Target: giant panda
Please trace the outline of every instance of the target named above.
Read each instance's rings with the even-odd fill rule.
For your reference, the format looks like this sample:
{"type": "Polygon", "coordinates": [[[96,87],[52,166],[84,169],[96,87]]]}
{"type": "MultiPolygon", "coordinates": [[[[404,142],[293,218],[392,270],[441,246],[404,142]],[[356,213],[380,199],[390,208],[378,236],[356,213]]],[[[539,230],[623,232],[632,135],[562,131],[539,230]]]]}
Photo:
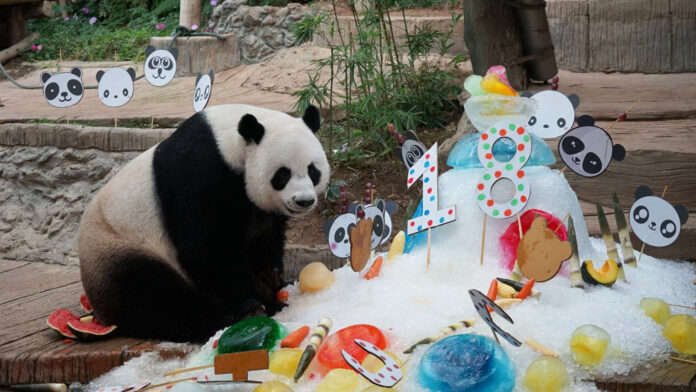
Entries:
{"type": "Polygon", "coordinates": [[[87,207],[82,217],[78,238],[78,248],[83,286],[99,322],[115,326],[126,336],[177,341],[203,341],[216,331],[250,314],[274,314],[284,305],[274,296],[282,286],[282,263],[287,219],[302,217],[314,208],[329,179],[329,166],[324,150],[315,134],[320,126],[319,111],[311,105],[299,119],[280,112],[246,105],[232,104],[210,107],[190,117],[169,137],[132,160],[101,189],[87,207]]]}

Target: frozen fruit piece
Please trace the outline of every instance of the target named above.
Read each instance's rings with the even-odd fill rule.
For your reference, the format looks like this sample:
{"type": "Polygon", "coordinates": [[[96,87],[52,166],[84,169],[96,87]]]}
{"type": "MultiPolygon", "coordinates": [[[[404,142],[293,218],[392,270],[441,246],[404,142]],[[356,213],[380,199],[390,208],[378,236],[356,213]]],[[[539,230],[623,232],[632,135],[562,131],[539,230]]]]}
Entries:
{"type": "Polygon", "coordinates": [[[269,358],[269,370],[273,373],[285,376],[289,378],[293,377],[297,369],[303,350],[301,349],[285,349],[281,348],[272,352],[269,358]]]}
{"type": "Polygon", "coordinates": [[[471,94],[472,96],[484,95],[488,93],[482,89],[481,86],[482,76],[478,75],[471,75],[464,80],[464,86],[465,90],[471,94]]]}
{"type": "Polygon", "coordinates": [[[684,314],[677,314],[668,319],[662,332],[663,336],[669,340],[676,351],[682,354],[691,355],[696,355],[696,320],[693,316],[684,314]]]}
{"type": "MultiPolygon", "coordinates": [[[[448,156],[447,163],[451,167],[463,169],[476,168],[481,168],[483,167],[478,158],[477,149],[481,134],[475,132],[464,137],[457,142],[448,156]]],[[[552,151],[544,141],[537,135],[530,133],[533,147],[532,152],[526,167],[532,166],[547,165],[555,163],[556,159],[552,151]]],[[[496,159],[503,162],[509,161],[518,152],[516,144],[507,138],[503,138],[493,145],[492,152],[496,159]]]]}
{"type": "MultiPolygon", "coordinates": [[[[370,372],[377,373],[381,368],[385,366],[385,363],[375,356],[370,354],[362,361],[361,366],[370,372]]],[[[386,350],[383,350],[387,355],[393,359],[401,367],[402,363],[398,356],[391,352],[386,350]]]]}
{"type": "MultiPolygon", "coordinates": [[[[513,221],[501,236],[499,242],[503,254],[501,259],[502,265],[511,271],[517,258],[517,250],[519,245],[520,239],[518,221],[513,221]]],[[[528,231],[535,217],[539,216],[545,219],[547,223],[547,227],[556,233],[561,241],[567,241],[568,237],[565,225],[555,216],[542,210],[536,209],[530,209],[523,213],[520,218],[523,234],[528,231]]],[[[538,146],[535,143],[535,148],[538,146]]]]}
{"type": "Polygon", "coordinates": [[[80,320],[71,320],[66,323],[68,328],[79,340],[97,340],[105,338],[116,330],[117,326],[104,326],[94,321],[85,322],[80,320]]]}
{"type": "Polygon", "coordinates": [[[57,309],[49,316],[46,322],[48,326],[56,331],[65,337],[69,338],[74,339],[76,338],[75,334],[68,328],[67,323],[70,321],[78,321],[81,319],[70,311],[63,309],[57,309]]]}
{"type": "Polygon", "coordinates": [[[378,256],[373,262],[373,263],[364,277],[367,281],[368,280],[372,279],[378,276],[381,270],[383,260],[383,256],[378,256]]]}
{"type": "Polygon", "coordinates": [[[559,359],[551,357],[541,357],[531,363],[527,369],[524,379],[524,386],[533,392],[559,392],[564,390],[568,385],[569,377],[565,365],[559,359]]]}
{"type": "Polygon", "coordinates": [[[664,325],[670,316],[671,312],[670,308],[667,303],[659,299],[646,297],[642,299],[639,306],[644,312],[648,317],[652,318],[655,322],[659,324],[664,325]]]}
{"type": "Polygon", "coordinates": [[[286,333],[284,327],[274,320],[265,316],[256,316],[241,321],[228,328],[220,337],[218,341],[217,353],[222,354],[258,350],[268,350],[274,347],[277,341],[283,338],[286,333]]]}
{"type": "Polygon", "coordinates": [[[86,295],[87,294],[81,294],[80,299],[80,303],[81,307],[86,313],[90,314],[94,311],[93,310],[89,301],[86,295]]]}
{"type": "Polygon", "coordinates": [[[481,83],[481,88],[485,91],[492,94],[496,94],[508,96],[518,96],[518,93],[516,91],[503,81],[500,75],[493,73],[489,73],[482,78],[481,83]]]}
{"type": "Polygon", "coordinates": [[[610,342],[610,336],[605,330],[597,326],[591,324],[587,324],[577,328],[573,333],[570,341],[571,351],[576,362],[582,365],[590,367],[598,364],[605,355],[608,346],[610,342]]]}
{"type": "Polygon", "coordinates": [[[314,391],[315,392],[351,392],[359,390],[360,386],[366,383],[361,376],[352,370],[342,369],[334,369],[329,371],[326,376],[314,391]]]}
{"type": "Polygon", "coordinates": [[[261,384],[254,389],[253,392],[294,392],[291,388],[285,384],[279,381],[268,381],[261,384]]]}
{"type": "Polygon", "coordinates": [[[361,362],[369,354],[355,343],[353,339],[359,339],[364,340],[375,345],[381,349],[385,349],[387,344],[386,340],[382,332],[377,328],[373,326],[365,324],[359,324],[346,327],[327,337],[325,341],[320,348],[317,354],[319,362],[330,369],[342,368],[345,369],[351,369],[341,354],[341,350],[344,350],[354,358],[361,362]]]}
{"type": "Polygon", "coordinates": [[[486,392],[503,392],[512,391],[515,384],[515,371],[514,366],[501,346],[491,339],[480,335],[463,334],[447,337],[430,347],[421,360],[418,370],[419,382],[425,387],[435,391],[444,392],[465,392],[469,391],[486,392]]]}
{"type": "Polygon", "coordinates": [[[299,275],[299,290],[304,293],[312,293],[320,291],[327,288],[333,284],[335,280],[334,274],[321,262],[313,262],[303,268],[299,275]]]}
{"type": "Polygon", "coordinates": [[[301,344],[304,339],[309,333],[309,326],[304,326],[291,333],[287,336],[281,341],[281,348],[297,348],[301,344]]]}
{"type": "Polygon", "coordinates": [[[397,256],[404,252],[405,240],[405,233],[402,231],[398,231],[400,232],[394,237],[390,246],[387,258],[389,260],[393,260],[397,256]]]}

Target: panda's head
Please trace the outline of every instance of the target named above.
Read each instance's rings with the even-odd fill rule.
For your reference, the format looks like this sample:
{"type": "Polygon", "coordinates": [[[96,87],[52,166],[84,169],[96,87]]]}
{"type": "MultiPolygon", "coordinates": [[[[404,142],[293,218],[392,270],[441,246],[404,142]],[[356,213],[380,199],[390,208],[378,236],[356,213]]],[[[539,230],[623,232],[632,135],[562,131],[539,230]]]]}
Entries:
{"type": "Polygon", "coordinates": [[[55,107],[63,108],[75,105],[82,99],[84,92],[84,88],[82,80],[82,72],[80,68],[74,68],[69,72],[60,73],[52,75],[48,72],[42,72],[40,76],[43,84],[44,97],[48,103],[55,107]]]}
{"type": "Polygon", "coordinates": [[[402,146],[396,150],[397,155],[404,163],[408,168],[412,167],[425,153],[426,149],[424,145],[419,141],[416,135],[413,131],[410,130],[405,133],[405,140],[402,146]]]}
{"type": "Polygon", "coordinates": [[[557,91],[551,90],[546,90],[530,96],[536,103],[536,109],[533,114],[529,119],[527,125],[527,130],[534,133],[541,138],[548,139],[559,137],[568,131],[572,126],[575,120],[575,110],[579,105],[580,99],[575,93],[567,96],[557,91]]]}
{"type": "Polygon", "coordinates": [[[612,159],[620,161],[624,159],[625,155],[625,148],[619,144],[614,145],[611,137],[606,131],[601,128],[594,126],[594,119],[590,116],[585,115],[578,118],[578,127],[570,130],[560,139],[558,148],[560,157],[571,170],[580,175],[586,177],[595,177],[603,173],[608,167],[612,159]]]}
{"type": "MultiPolygon", "coordinates": [[[[397,206],[395,202],[390,200],[386,201],[378,199],[372,204],[364,205],[365,219],[371,218],[373,222],[372,231],[371,248],[374,249],[378,246],[387,242],[393,232],[391,216],[397,210],[397,206]]],[[[357,209],[361,206],[357,203],[353,203],[349,208],[349,212],[352,212],[357,215],[358,214],[357,209]]]]}
{"type": "Polygon", "coordinates": [[[119,107],[129,102],[133,95],[134,89],[135,71],[132,67],[125,70],[119,67],[114,67],[105,71],[101,70],[97,71],[98,90],[99,98],[103,104],[112,107],[119,107]]]}
{"type": "Polygon", "coordinates": [[[320,128],[320,114],[316,107],[310,106],[301,118],[284,117],[273,120],[257,119],[253,114],[244,114],[236,128],[246,143],[244,150],[246,156],[244,171],[247,195],[253,203],[263,210],[277,212],[292,217],[300,217],[312,210],[317,204],[319,195],[325,190],[330,174],[329,165],[324,150],[315,134],[320,128]]]}
{"type": "Polygon", "coordinates": [[[355,213],[349,212],[324,222],[324,232],[327,237],[330,251],[336,256],[340,258],[346,258],[350,257],[351,251],[351,246],[349,237],[350,229],[356,226],[357,222],[357,217],[355,213]]]}
{"type": "Polygon", "coordinates": [[[144,69],[145,76],[148,82],[154,86],[163,86],[169,83],[174,78],[176,71],[176,60],[178,56],[178,51],[176,47],[167,50],[163,49],[156,50],[153,46],[148,46],[146,50],[146,57],[144,69]]]}
{"type": "Polygon", "coordinates": [[[194,90],[193,105],[194,111],[199,112],[203,110],[207,105],[209,101],[212,91],[212,86],[214,78],[214,73],[212,69],[211,69],[208,74],[198,74],[196,81],[196,85],[194,90]]]}
{"type": "Polygon", "coordinates": [[[660,197],[654,196],[652,190],[646,186],[639,186],[635,193],[636,200],[632,206],[629,215],[630,224],[633,231],[640,240],[649,245],[656,247],[663,247],[671,244],[675,242],[680,233],[681,226],[688,220],[688,210],[682,205],[673,206],[668,202],[660,197]]]}

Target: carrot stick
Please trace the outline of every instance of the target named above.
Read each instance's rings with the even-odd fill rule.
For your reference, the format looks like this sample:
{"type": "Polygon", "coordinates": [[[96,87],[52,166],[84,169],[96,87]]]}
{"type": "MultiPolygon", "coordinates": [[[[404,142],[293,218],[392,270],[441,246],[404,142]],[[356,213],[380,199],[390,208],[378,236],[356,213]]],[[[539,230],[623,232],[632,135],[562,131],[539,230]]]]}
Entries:
{"type": "Polygon", "coordinates": [[[515,298],[522,299],[524,299],[528,297],[531,293],[535,282],[534,279],[530,279],[523,287],[520,291],[515,298]]]}
{"type": "Polygon", "coordinates": [[[379,256],[373,263],[369,270],[365,275],[364,278],[368,280],[369,280],[379,275],[381,268],[383,260],[382,256],[379,256]]]}
{"type": "MultiPolygon", "coordinates": [[[[491,282],[487,295],[487,297],[493,301],[495,301],[497,297],[498,287],[498,281],[494,278],[491,282]]],[[[493,311],[493,309],[492,308],[487,306],[489,313],[493,311]]]]}
{"type": "Polygon", "coordinates": [[[283,339],[281,341],[281,348],[295,348],[299,347],[302,342],[309,333],[309,326],[304,326],[291,333],[283,339]]]}

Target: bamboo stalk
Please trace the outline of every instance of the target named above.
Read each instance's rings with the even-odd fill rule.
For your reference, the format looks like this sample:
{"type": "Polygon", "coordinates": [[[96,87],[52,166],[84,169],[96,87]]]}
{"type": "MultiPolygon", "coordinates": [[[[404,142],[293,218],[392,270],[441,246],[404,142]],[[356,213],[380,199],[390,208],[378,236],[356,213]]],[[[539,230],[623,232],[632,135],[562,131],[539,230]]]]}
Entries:
{"type": "Polygon", "coordinates": [[[569,261],[570,269],[570,273],[571,287],[576,288],[585,289],[585,285],[581,275],[578,249],[575,230],[573,221],[572,217],[569,217],[568,226],[568,241],[570,242],[572,249],[572,253],[571,257],[569,261]]]}
{"type": "Polygon", "coordinates": [[[615,220],[617,225],[623,260],[623,264],[629,265],[633,267],[637,267],[637,263],[634,254],[634,249],[630,237],[629,230],[624,213],[619,202],[618,196],[615,192],[613,196],[615,220]]]}
{"type": "Polygon", "coordinates": [[[612,233],[610,228],[605,214],[601,205],[597,201],[596,206],[597,210],[598,218],[603,239],[607,250],[607,254],[608,258],[613,260],[616,262],[618,269],[618,278],[626,282],[625,274],[623,270],[623,265],[617,251],[612,233]]]}

